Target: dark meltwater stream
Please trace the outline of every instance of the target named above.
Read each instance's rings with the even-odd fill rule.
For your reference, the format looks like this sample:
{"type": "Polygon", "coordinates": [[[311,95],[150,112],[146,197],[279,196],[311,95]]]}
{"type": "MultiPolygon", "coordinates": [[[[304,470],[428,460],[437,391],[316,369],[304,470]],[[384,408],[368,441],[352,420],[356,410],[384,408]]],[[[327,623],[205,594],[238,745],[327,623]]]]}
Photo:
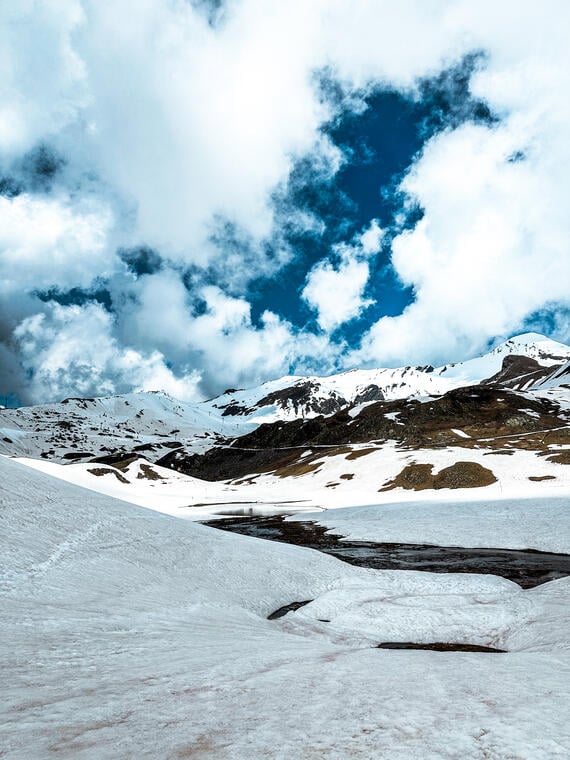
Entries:
{"type": "Polygon", "coordinates": [[[379,543],[345,540],[340,536],[326,532],[326,528],[315,523],[306,521],[286,521],[283,516],[242,516],[209,521],[203,524],[220,529],[255,537],[283,542],[316,549],[334,556],[353,565],[375,569],[415,570],[444,573],[482,573],[498,575],[513,581],[525,588],[531,588],[552,580],[570,575],[570,555],[549,553],[530,550],[487,549],[408,544],[379,543]]]}

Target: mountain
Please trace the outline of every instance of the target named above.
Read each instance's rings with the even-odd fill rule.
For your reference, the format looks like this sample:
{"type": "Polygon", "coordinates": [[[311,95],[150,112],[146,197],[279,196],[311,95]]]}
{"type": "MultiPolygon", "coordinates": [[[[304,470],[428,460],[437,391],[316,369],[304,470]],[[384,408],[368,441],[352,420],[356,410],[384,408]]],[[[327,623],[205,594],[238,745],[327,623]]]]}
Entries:
{"type": "MultiPolygon", "coordinates": [[[[425,367],[352,371],[327,378],[282,378],[280,390],[273,385],[269,394],[259,397],[261,390],[236,392],[225,403],[214,402],[223,413],[253,418],[266,407],[273,411],[266,414],[264,424],[234,440],[231,445],[198,454],[183,448],[170,452],[158,461],[160,465],[206,480],[224,480],[246,478],[258,473],[305,474],[322,458],[322,449],[327,448],[328,458],[347,453],[346,447],[370,443],[377,447],[395,444],[403,451],[433,450],[452,447],[472,450],[506,448],[511,455],[517,449],[534,450],[564,463],[566,452],[551,452],[549,446],[567,442],[570,405],[570,388],[567,384],[570,350],[567,346],[532,333],[510,339],[482,357],[437,368],[425,367]]],[[[456,483],[486,485],[495,481],[494,476],[483,474],[483,470],[462,467],[463,471],[451,473],[456,483]]],[[[410,471],[410,487],[433,487],[430,470],[410,471]]]]}
{"type": "MultiPolygon", "coordinates": [[[[409,400],[434,400],[462,387],[481,384],[534,392],[548,391],[553,403],[568,378],[569,347],[532,332],[507,340],[482,357],[436,368],[429,366],[388,369],[354,370],[326,377],[286,376],[247,390],[229,390],[220,396],[202,403],[183,403],[161,392],[137,393],[101,398],[68,398],[59,403],[0,411],[0,453],[11,456],[26,456],[64,462],[83,461],[133,453],[154,461],[162,459],[174,449],[200,455],[213,447],[252,433],[262,424],[309,420],[320,416],[331,417],[348,410],[354,419],[370,404],[409,400]]],[[[386,414],[399,414],[401,405],[385,406],[386,414]]],[[[294,436],[295,446],[301,438],[294,436]]]]}
{"type": "Polygon", "coordinates": [[[486,382],[502,382],[498,375],[509,367],[509,388],[518,385],[528,388],[560,364],[570,360],[570,347],[535,333],[528,333],[507,340],[482,357],[435,368],[431,366],[409,366],[392,369],[353,370],[327,377],[310,376],[306,377],[287,376],[248,390],[229,390],[220,397],[208,402],[212,409],[220,410],[223,416],[244,416],[266,422],[295,419],[299,417],[310,418],[321,414],[328,415],[357,404],[378,401],[440,396],[454,388],[486,382]]]}
{"type": "Polygon", "coordinates": [[[284,377],[248,390],[229,390],[220,396],[202,403],[182,403],[161,392],[86,399],[70,398],[56,404],[0,411],[0,454],[44,461],[53,474],[137,503],[155,503],[158,494],[169,503],[181,506],[189,502],[188,490],[206,500],[281,502],[291,494],[299,502],[306,496],[292,484],[301,484],[313,494],[316,503],[330,503],[336,496],[373,504],[381,491],[434,490],[445,488],[492,488],[494,483],[529,487],[528,479],[544,488],[558,488],[570,463],[570,347],[531,333],[507,340],[482,357],[440,367],[411,367],[350,371],[328,377],[284,377]]]}

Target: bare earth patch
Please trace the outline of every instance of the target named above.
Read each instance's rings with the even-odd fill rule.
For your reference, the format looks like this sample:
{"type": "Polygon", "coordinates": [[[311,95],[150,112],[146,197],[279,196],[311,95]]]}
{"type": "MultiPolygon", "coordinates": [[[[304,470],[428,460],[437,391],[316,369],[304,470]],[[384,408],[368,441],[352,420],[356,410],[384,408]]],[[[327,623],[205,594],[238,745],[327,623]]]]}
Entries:
{"type": "Polygon", "coordinates": [[[351,461],[375,452],[379,450],[376,448],[367,448],[353,451],[346,456],[346,459],[351,461]]]}
{"type": "Polygon", "coordinates": [[[137,476],[138,479],[147,479],[152,481],[156,481],[161,480],[161,476],[148,464],[140,464],[140,471],[137,476]]]}
{"type": "Polygon", "coordinates": [[[107,474],[111,474],[115,476],[121,483],[129,484],[130,481],[126,478],[118,471],[110,468],[101,467],[97,468],[88,469],[88,472],[96,476],[103,476],[107,474]]]}
{"type": "Polygon", "coordinates": [[[409,490],[419,490],[451,488],[449,489],[483,487],[495,483],[497,479],[491,471],[478,463],[472,462],[459,461],[433,475],[433,464],[411,464],[406,466],[393,480],[386,483],[379,491],[388,491],[399,487],[409,490]]]}

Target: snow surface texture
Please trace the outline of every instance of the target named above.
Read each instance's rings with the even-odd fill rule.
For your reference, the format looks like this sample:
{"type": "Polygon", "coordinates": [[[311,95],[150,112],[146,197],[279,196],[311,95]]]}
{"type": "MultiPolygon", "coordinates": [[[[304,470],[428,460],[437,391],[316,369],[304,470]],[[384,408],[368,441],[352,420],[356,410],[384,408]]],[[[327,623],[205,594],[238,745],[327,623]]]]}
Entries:
{"type": "Polygon", "coordinates": [[[2,616],[1,755],[24,760],[43,757],[103,758],[148,757],[248,758],[388,758],[392,760],[473,758],[545,760],[570,756],[570,638],[570,578],[527,591],[504,579],[486,576],[360,570],[310,550],[227,534],[95,494],[2,459],[2,616]],[[375,643],[386,641],[443,640],[483,644],[510,650],[504,655],[377,650],[375,643]],[[285,603],[311,598],[316,601],[278,621],[268,622],[265,615],[285,603]]]}
{"type": "Polygon", "coordinates": [[[363,507],[350,507],[315,513],[308,513],[288,518],[315,521],[347,539],[387,543],[403,543],[486,548],[530,549],[541,551],[570,554],[570,503],[567,497],[488,501],[458,501],[390,503],[363,507]]]}

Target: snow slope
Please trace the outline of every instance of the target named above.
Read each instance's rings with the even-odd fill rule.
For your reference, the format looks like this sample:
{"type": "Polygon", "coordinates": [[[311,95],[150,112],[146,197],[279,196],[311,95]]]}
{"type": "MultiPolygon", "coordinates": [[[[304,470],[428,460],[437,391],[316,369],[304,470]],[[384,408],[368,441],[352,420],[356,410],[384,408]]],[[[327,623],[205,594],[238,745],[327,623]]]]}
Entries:
{"type": "Polygon", "coordinates": [[[66,456],[86,452],[91,456],[102,455],[119,450],[131,451],[137,447],[158,459],[174,446],[183,444],[198,452],[208,449],[219,440],[244,434],[254,428],[256,424],[242,418],[223,417],[220,412],[206,405],[181,402],[162,392],[139,393],[90,399],[72,398],[56,404],[0,411],[0,453],[19,456],[45,457],[59,462],[66,456]]]}
{"type": "Polygon", "coordinates": [[[549,496],[515,499],[481,500],[475,496],[472,501],[455,499],[448,494],[437,500],[411,500],[363,506],[342,508],[299,515],[288,518],[315,521],[350,540],[390,543],[426,544],[448,546],[525,549],[570,554],[570,504],[568,498],[549,496]]]}
{"type": "Polygon", "coordinates": [[[0,620],[2,659],[0,747],[6,758],[213,758],[217,760],[267,758],[331,759],[388,757],[392,760],[522,759],[543,760],[568,757],[570,750],[569,578],[527,591],[494,576],[445,576],[426,573],[359,570],[312,551],[227,534],[136,507],[66,484],[7,460],[0,460],[2,483],[2,616],[0,620]],[[493,644],[511,651],[502,655],[377,650],[377,641],[435,640],[493,644]],[[276,622],[266,621],[267,612],[293,600],[311,598],[316,601],[276,622]]]}

